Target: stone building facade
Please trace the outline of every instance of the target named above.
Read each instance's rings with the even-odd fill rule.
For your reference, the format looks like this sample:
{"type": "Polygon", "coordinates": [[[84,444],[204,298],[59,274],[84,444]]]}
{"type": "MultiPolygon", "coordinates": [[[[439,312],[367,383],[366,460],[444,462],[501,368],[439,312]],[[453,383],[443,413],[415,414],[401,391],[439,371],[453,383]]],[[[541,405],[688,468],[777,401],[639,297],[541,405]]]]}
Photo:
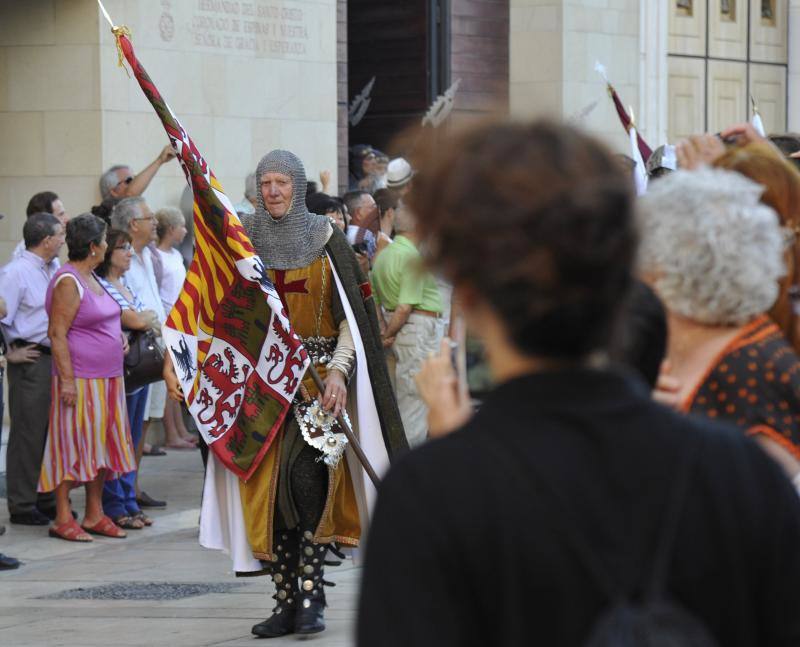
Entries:
{"type": "Polygon", "coordinates": [[[750,112],[752,100],[756,103],[767,130],[774,132],[786,130],[788,123],[789,8],[787,0],[678,0],[669,13],[668,67],[669,71],[668,85],[670,122],[668,135],[671,141],[700,130],[716,132],[750,112]]]}
{"type": "MultiPolygon", "coordinates": [[[[324,169],[331,170],[334,190],[347,188],[347,146],[360,142],[388,148],[394,133],[420,120],[432,101],[455,81],[460,81],[450,122],[499,111],[520,117],[547,116],[579,123],[623,152],[629,146],[594,63],[602,62],[625,104],[633,108],[640,131],[653,146],[694,132],[718,130],[726,124],[749,118],[752,94],[769,131],[800,130],[800,0],[402,0],[104,0],[110,15],[130,27],[139,57],[216,172],[233,201],[241,199],[245,177],[265,151],[280,146],[297,151],[305,161],[312,180],[324,169]],[[375,80],[368,112],[355,127],[348,120],[348,105],[373,76],[375,80]]],[[[125,162],[137,170],[151,162],[167,139],[136,83],[118,66],[114,41],[93,0],[28,0],[0,2],[0,213],[0,263],[20,238],[25,206],[32,193],[50,188],[62,196],[70,214],[81,213],[99,201],[98,176],[109,165],[125,162]]],[[[163,167],[145,195],[154,207],[177,203],[185,184],[177,163],[163,167]]]]}
{"type": "Polygon", "coordinates": [[[698,132],[715,132],[731,123],[750,119],[752,94],[768,132],[800,131],[800,0],[511,0],[510,47],[511,56],[510,101],[512,114],[528,116],[543,114],[566,118],[588,112],[580,121],[622,151],[628,143],[604,90],[604,83],[594,69],[595,60],[602,62],[625,104],[633,107],[641,132],[652,146],[698,132]]]}

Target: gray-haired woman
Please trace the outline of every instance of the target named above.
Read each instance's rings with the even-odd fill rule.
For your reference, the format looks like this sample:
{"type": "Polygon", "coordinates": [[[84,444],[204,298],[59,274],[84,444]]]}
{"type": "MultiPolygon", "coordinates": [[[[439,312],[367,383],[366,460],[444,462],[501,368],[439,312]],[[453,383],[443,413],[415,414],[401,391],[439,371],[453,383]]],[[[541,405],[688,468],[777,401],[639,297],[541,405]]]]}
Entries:
{"type": "Polygon", "coordinates": [[[797,487],[800,483],[800,359],[767,314],[778,296],[780,278],[785,274],[783,255],[788,239],[774,211],[760,202],[763,187],[732,171],[706,169],[694,172],[679,171],[653,185],[641,201],[640,218],[641,233],[640,268],[668,310],[669,338],[667,353],[671,375],[676,381],[678,407],[683,411],[729,421],[756,439],[785,470],[797,487]]]}

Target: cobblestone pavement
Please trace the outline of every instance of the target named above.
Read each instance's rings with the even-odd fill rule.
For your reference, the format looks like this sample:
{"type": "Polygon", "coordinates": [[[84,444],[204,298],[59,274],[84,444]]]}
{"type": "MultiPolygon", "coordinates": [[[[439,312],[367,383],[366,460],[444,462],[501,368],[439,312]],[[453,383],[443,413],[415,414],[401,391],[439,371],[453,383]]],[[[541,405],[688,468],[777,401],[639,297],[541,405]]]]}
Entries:
{"type": "MultiPolygon", "coordinates": [[[[0,538],[0,551],[23,560],[20,570],[0,572],[0,645],[12,647],[102,646],[237,646],[254,644],[249,627],[265,618],[271,605],[271,585],[267,578],[234,578],[227,555],[201,548],[196,540],[202,473],[199,451],[174,450],[164,457],[145,457],[140,481],[151,496],[169,499],[167,510],[151,513],[156,523],[149,529],[129,532],[127,540],[96,538],[92,544],[82,545],[47,537],[47,528],[9,525],[5,498],[0,500],[0,524],[6,525],[7,533],[0,538]]],[[[326,613],[327,631],[304,640],[308,644],[333,647],[352,646],[352,624],[355,614],[359,571],[349,558],[342,566],[328,570],[325,577],[338,585],[327,591],[330,606],[326,613]]],[[[297,644],[300,638],[288,637],[255,644],[282,645],[297,644]]],[[[72,493],[76,510],[83,510],[82,490],[72,493]]]]}

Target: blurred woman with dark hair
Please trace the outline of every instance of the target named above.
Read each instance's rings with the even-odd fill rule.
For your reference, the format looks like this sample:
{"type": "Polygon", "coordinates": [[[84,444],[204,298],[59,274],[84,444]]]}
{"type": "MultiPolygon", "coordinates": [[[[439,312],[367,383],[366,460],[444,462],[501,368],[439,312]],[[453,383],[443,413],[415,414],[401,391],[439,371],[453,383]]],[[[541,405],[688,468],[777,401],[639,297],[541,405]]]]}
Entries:
{"type": "MultiPolygon", "coordinates": [[[[107,248],[103,263],[95,270],[100,283],[120,307],[122,327],[126,335],[135,330],[141,331],[149,329],[158,330],[160,326],[156,312],[147,309],[124,277],[130,266],[133,253],[131,236],[127,232],[111,229],[107,236],[107,248]]],[[[136,500],[136,482],[138,471],[138,462],[135,470],[114,479],[106,481],[103,492],[103,511],[120,527],[126,529],[139,529],[153,524],[151,519],[143,513],[136,500]]],[[[149,390],[149,384],[132,390],[126,389],[126,407],[131,433],[132,444],[135,450],[144,439],[142,435],[145,407],[149,390]]]]}
{"type": "Polygon", "coordinates": [[[107,247],[105,222],[91,214],[83,214],[67,222],[66,233],[69,261],[54,275],[46,294],[46,307],[49,317],[48,335],[51,340],[54,365],[49,431],[42,464],[39,492],[56,492],[56,518],[49,532],[51,536],[71,541],[92,541],[90,534],[122,539],[127,534],[102,512],[103,480],[135,470],[135,459],[126,412],[123,372],[123,356],[128,347],[121,328],[120,307],[98,282],[93,271],[103,262],[107,247]],[[73,517],[68,492],[80,484],[86,485],[86,508],[83,523],[79,526],[73,517]]]}
{"type": "Polygon", "coordinates": [[[467,325],[482,336],[495,387],[474,416],[453,368],[448,342],[420,373],[417,381],[430,409],[430,429],[439,436],[394,463],[380,486],[368,543],[362,582],[357,644],[405,647],[528,644],[557,645],[614,644],[602,630],[661,609],[648,605],[649,593],[671,602],[692,619],[692,630],[728,647],[793,644],[800,633],[797,545],[800,541],[800,502],[780,469],[742,434],[701,419],[688,419],[655,403],[642,381],[610,366],[606,356],[631,283],[637,238],[631,184],[603,145],[571,128],[539,122],[487,124],[450,137],[422,155],[409,198],[428,246],[430,263],[453,282],[467,325]],[[664,563],[663,578],[653,576],[653,562],[664,563]]]}

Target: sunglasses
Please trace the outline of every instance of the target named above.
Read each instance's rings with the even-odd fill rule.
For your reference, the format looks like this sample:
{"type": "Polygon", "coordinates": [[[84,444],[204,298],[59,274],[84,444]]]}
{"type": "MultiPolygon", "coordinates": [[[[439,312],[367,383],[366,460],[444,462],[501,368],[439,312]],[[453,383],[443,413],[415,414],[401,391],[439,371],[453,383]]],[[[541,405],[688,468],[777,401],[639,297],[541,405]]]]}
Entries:
{"type": "Polygon", "coordinates": [[[118,246],[115,247],[114,250],[122,250],[127,252],[132,250],[132,245],[129,243],[125,243],[125,244],[118,246]]]}
{"type": "Polygon", "coordinates": [[[118,182],[117,185],[118,187],[120,184],[124,184],[128,185],[133,181],[134,177],[133,176],[129,176],[124,179],[118,182]]]}

